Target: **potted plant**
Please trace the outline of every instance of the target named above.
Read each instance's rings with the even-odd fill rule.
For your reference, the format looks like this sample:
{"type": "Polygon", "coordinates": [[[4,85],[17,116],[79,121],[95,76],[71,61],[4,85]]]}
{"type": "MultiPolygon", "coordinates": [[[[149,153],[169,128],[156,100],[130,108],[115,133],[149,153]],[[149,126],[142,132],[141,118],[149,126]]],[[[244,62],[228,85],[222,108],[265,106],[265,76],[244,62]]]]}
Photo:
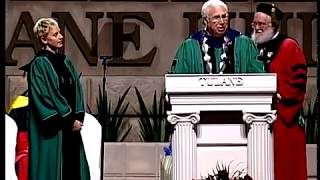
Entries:
{"type": "Polygon", "coordinates": [[[318,127],[319,126],[318,124],[319,108],[318,103],[314,103],[312,106],[312,103],[309,103],[305,106],[307,106],[307,112],[305,112],[304,111],[303,116],[305,123],[306,139],[306,143],[309,144],[316,144],[317,142],[319,132],[318,127]]]}
{"type": "Polygon", "coordinates": [[[123,94],[119,97],[117,102],[115,108],[112,107],[112,103],[108,96],[107,91],[104,92],[106,93],[102,93],[102,91],[99,87],[99,95],[97,99],[97,114],[96,116],[98,120],[102,126],[103,131],[102,129],[103,135],[102,134],[103,142],[116,142],[120,141],[121,142],[125,140],[125,139],[128,135],[132,127],[129,123],[127,129],[124,128],[124,120],[125,114],[129,106],[129,102],[125,104],[124,105],[124,101],[131,87],[128,87],[123,94]]]}
{"type": "Polygon", "coordinates": [[[145,142],[167,142],[169,141],[170,129],[171,128],[166,118],[167,117],[166,112],[166,110],[164,98],[164,93],[161,93],[159,100],[157,100],[157,94],[156,90],[154,91],[153,98],[153,102],[150,109],[149,110],[142,96],[137,87],[135,87],[135,91],[138,99],[139,105],[139,111],[135,110],[138,116],[139,123],[141,132],[141,139],[145,142]]]}
{"type": "Polygon", "coordinates": [[[208,174],[208,176],[204,179],[207,180],[253,180],[249,175],[245,173],[244,169],[240,170],[235,170],[234,172],[230,172],[230,164],[232,163],[231,161],[228,165],[228,166],[222,163],[218,163],[217,162],[215,171],[213,168],[213,174],[208,174]]]}

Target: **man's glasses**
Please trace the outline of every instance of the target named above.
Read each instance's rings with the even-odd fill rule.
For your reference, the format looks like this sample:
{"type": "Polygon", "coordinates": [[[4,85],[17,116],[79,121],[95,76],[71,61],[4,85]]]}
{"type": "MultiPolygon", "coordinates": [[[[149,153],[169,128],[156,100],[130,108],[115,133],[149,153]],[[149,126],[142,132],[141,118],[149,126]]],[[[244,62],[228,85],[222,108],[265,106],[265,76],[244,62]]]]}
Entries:
{"type": "Polygon", "coordinates": [[[209,15],[208,20],[214,23],[221,21],[225,22],[229,20],[228,19],[229,15],[228,14],[224,14],[222,15],[210,16],[209,15]]]}
{"type": "Polygon", "coordinates": [[[262,22],[252,22],[251,24],[252,28],[256,28],[258,25],[260,28],[264,28],[270,25],[272,23],[268,22],[270,23],[262,22]]]}

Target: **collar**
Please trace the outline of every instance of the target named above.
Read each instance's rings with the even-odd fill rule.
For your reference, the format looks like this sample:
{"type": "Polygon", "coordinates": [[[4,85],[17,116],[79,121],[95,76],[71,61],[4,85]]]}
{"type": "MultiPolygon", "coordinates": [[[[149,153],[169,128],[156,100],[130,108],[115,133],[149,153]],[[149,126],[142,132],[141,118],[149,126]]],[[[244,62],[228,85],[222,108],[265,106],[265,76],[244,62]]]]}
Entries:
{"type": "Polygon", "coordinates": [[[235,38],[240,35],[240,32],[230,28],[226,30],[225,36],[221,37],[215,37],[210,35],[207,31],[203,30],[196,33],[191,36],[191,38],[196,40],[201,43],[203,42],[205,36],[207,39],[206,43],[211,47],[214,48],[221,48],[224,42],[225,42],[225,38],[229,39],[229,41],[234,42],[235,38]]]}

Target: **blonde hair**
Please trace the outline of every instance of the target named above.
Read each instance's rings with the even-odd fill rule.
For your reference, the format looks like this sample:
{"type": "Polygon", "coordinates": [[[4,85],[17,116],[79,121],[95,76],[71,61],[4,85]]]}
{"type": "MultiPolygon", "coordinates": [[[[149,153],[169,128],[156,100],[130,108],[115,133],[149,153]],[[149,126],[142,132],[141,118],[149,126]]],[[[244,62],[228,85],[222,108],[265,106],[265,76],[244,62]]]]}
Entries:
{"type": "Polygon", "coordinates": [[[217,6],[221,6],[225,8],[228,12],[228,8],[227,6],[223,1],[219,0],[210,0],[206,1],[203,5],[201,10],[201,14],[202,18],[204,18],[208,17],[208,9],[211,7],[217,6]]]}
{"type": "Polygon", "coordinates": [[[33,31],[33,32],[39,40],[43,37],[44,37],[49,33],[50,29],[50,27],[54,26],[58,26],[58,24],[56,20],[52,18],[48,17],[50,18],[42,18],[38,19],[34,26],[33,31]]]}

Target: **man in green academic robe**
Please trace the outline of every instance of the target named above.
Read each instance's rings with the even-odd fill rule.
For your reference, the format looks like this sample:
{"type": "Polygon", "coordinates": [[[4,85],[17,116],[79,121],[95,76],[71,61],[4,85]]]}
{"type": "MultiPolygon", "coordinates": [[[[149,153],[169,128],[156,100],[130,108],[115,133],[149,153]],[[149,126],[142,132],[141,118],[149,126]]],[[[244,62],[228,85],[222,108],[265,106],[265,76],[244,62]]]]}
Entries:
{"type": "Polygon", "coordinates": [[[228,27],[229,21],[228,7],[225,3],[219,0],[210,0],[203,4],[201,12],[202,18],[204,25],[204,29],[193,34],[181,43],[178,49],[171,68],[171,73],[184,74],[218,74],[241,73],[255,73],[264,72],[264,67],[262,62],[257,59],[258,51],[253,41],[239,32],[228,27]]]}

